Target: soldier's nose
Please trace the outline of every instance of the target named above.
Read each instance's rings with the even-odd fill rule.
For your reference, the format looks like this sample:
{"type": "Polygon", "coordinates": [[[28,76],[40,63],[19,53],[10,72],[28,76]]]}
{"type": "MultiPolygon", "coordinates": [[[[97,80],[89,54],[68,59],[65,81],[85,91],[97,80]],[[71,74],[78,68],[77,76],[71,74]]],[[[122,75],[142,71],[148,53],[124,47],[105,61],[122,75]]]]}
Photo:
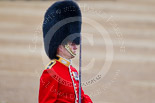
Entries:
{"type": "Polygon", "coordinates": [[[74,45],[73,48],[75,51],[77,49],[77,45],[74,45]]]}

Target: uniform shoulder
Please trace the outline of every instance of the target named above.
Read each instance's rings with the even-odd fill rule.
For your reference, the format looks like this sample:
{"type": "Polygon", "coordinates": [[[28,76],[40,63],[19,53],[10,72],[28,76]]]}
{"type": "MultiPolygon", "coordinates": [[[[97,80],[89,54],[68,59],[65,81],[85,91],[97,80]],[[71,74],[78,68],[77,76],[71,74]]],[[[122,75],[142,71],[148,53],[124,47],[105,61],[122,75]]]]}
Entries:
{"type": "Polygon", "coordinates": [[[56,59],[55,61],[54,59],[50,61],[45,68],[45,71],[47,69],[51,69],[56,63],[56,59]]]}

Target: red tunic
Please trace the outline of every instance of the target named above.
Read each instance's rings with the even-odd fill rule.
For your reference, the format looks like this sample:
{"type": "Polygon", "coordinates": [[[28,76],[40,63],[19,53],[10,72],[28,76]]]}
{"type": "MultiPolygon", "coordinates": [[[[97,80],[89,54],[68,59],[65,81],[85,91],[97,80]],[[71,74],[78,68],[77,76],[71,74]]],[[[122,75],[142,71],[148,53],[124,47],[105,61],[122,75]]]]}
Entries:
{"type": "MultiPolygon", "coordinates": [[[[63,58],[59,57],[59,59],[57,60],[52,60],[48,65],[46,70],[44,70],[42,75],[40,79],[40,83],[39,98],[39,103],[78,103],[79,99],[79,85],[78,74],[77,70],[70,65],[70,62],[63,58]]],[[[82,103],[92,103],[92,102],[89,96],[84,94],[84,93],[81,87],[82,94],[81,92],[81,99],[82,103]]]]}

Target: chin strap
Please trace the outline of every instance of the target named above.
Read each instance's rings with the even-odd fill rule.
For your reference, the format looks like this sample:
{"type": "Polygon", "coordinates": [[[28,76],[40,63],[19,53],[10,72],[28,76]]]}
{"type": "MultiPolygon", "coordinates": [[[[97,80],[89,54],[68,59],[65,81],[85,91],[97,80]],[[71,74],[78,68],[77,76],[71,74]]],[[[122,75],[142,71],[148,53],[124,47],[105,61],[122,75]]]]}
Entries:
{"type": "Polygon", "coordinates": [[[64,46],[69,53],[73,56],[75,57],[77,55],[73,53],[69,46],[69,44],[67,44],[64,46]]]}

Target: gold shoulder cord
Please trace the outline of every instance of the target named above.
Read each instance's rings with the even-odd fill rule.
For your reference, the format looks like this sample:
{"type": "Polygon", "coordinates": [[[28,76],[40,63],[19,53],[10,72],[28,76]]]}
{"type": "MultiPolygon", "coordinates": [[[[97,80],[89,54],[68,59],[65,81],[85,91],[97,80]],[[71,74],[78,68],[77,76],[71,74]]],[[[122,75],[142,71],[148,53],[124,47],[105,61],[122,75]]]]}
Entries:
{"type": "Polygon", "coordinates": [[[49,64],[44,68],[46,69],[51,69],[56,62],[55,60],[51,60],[49,64]]]}

